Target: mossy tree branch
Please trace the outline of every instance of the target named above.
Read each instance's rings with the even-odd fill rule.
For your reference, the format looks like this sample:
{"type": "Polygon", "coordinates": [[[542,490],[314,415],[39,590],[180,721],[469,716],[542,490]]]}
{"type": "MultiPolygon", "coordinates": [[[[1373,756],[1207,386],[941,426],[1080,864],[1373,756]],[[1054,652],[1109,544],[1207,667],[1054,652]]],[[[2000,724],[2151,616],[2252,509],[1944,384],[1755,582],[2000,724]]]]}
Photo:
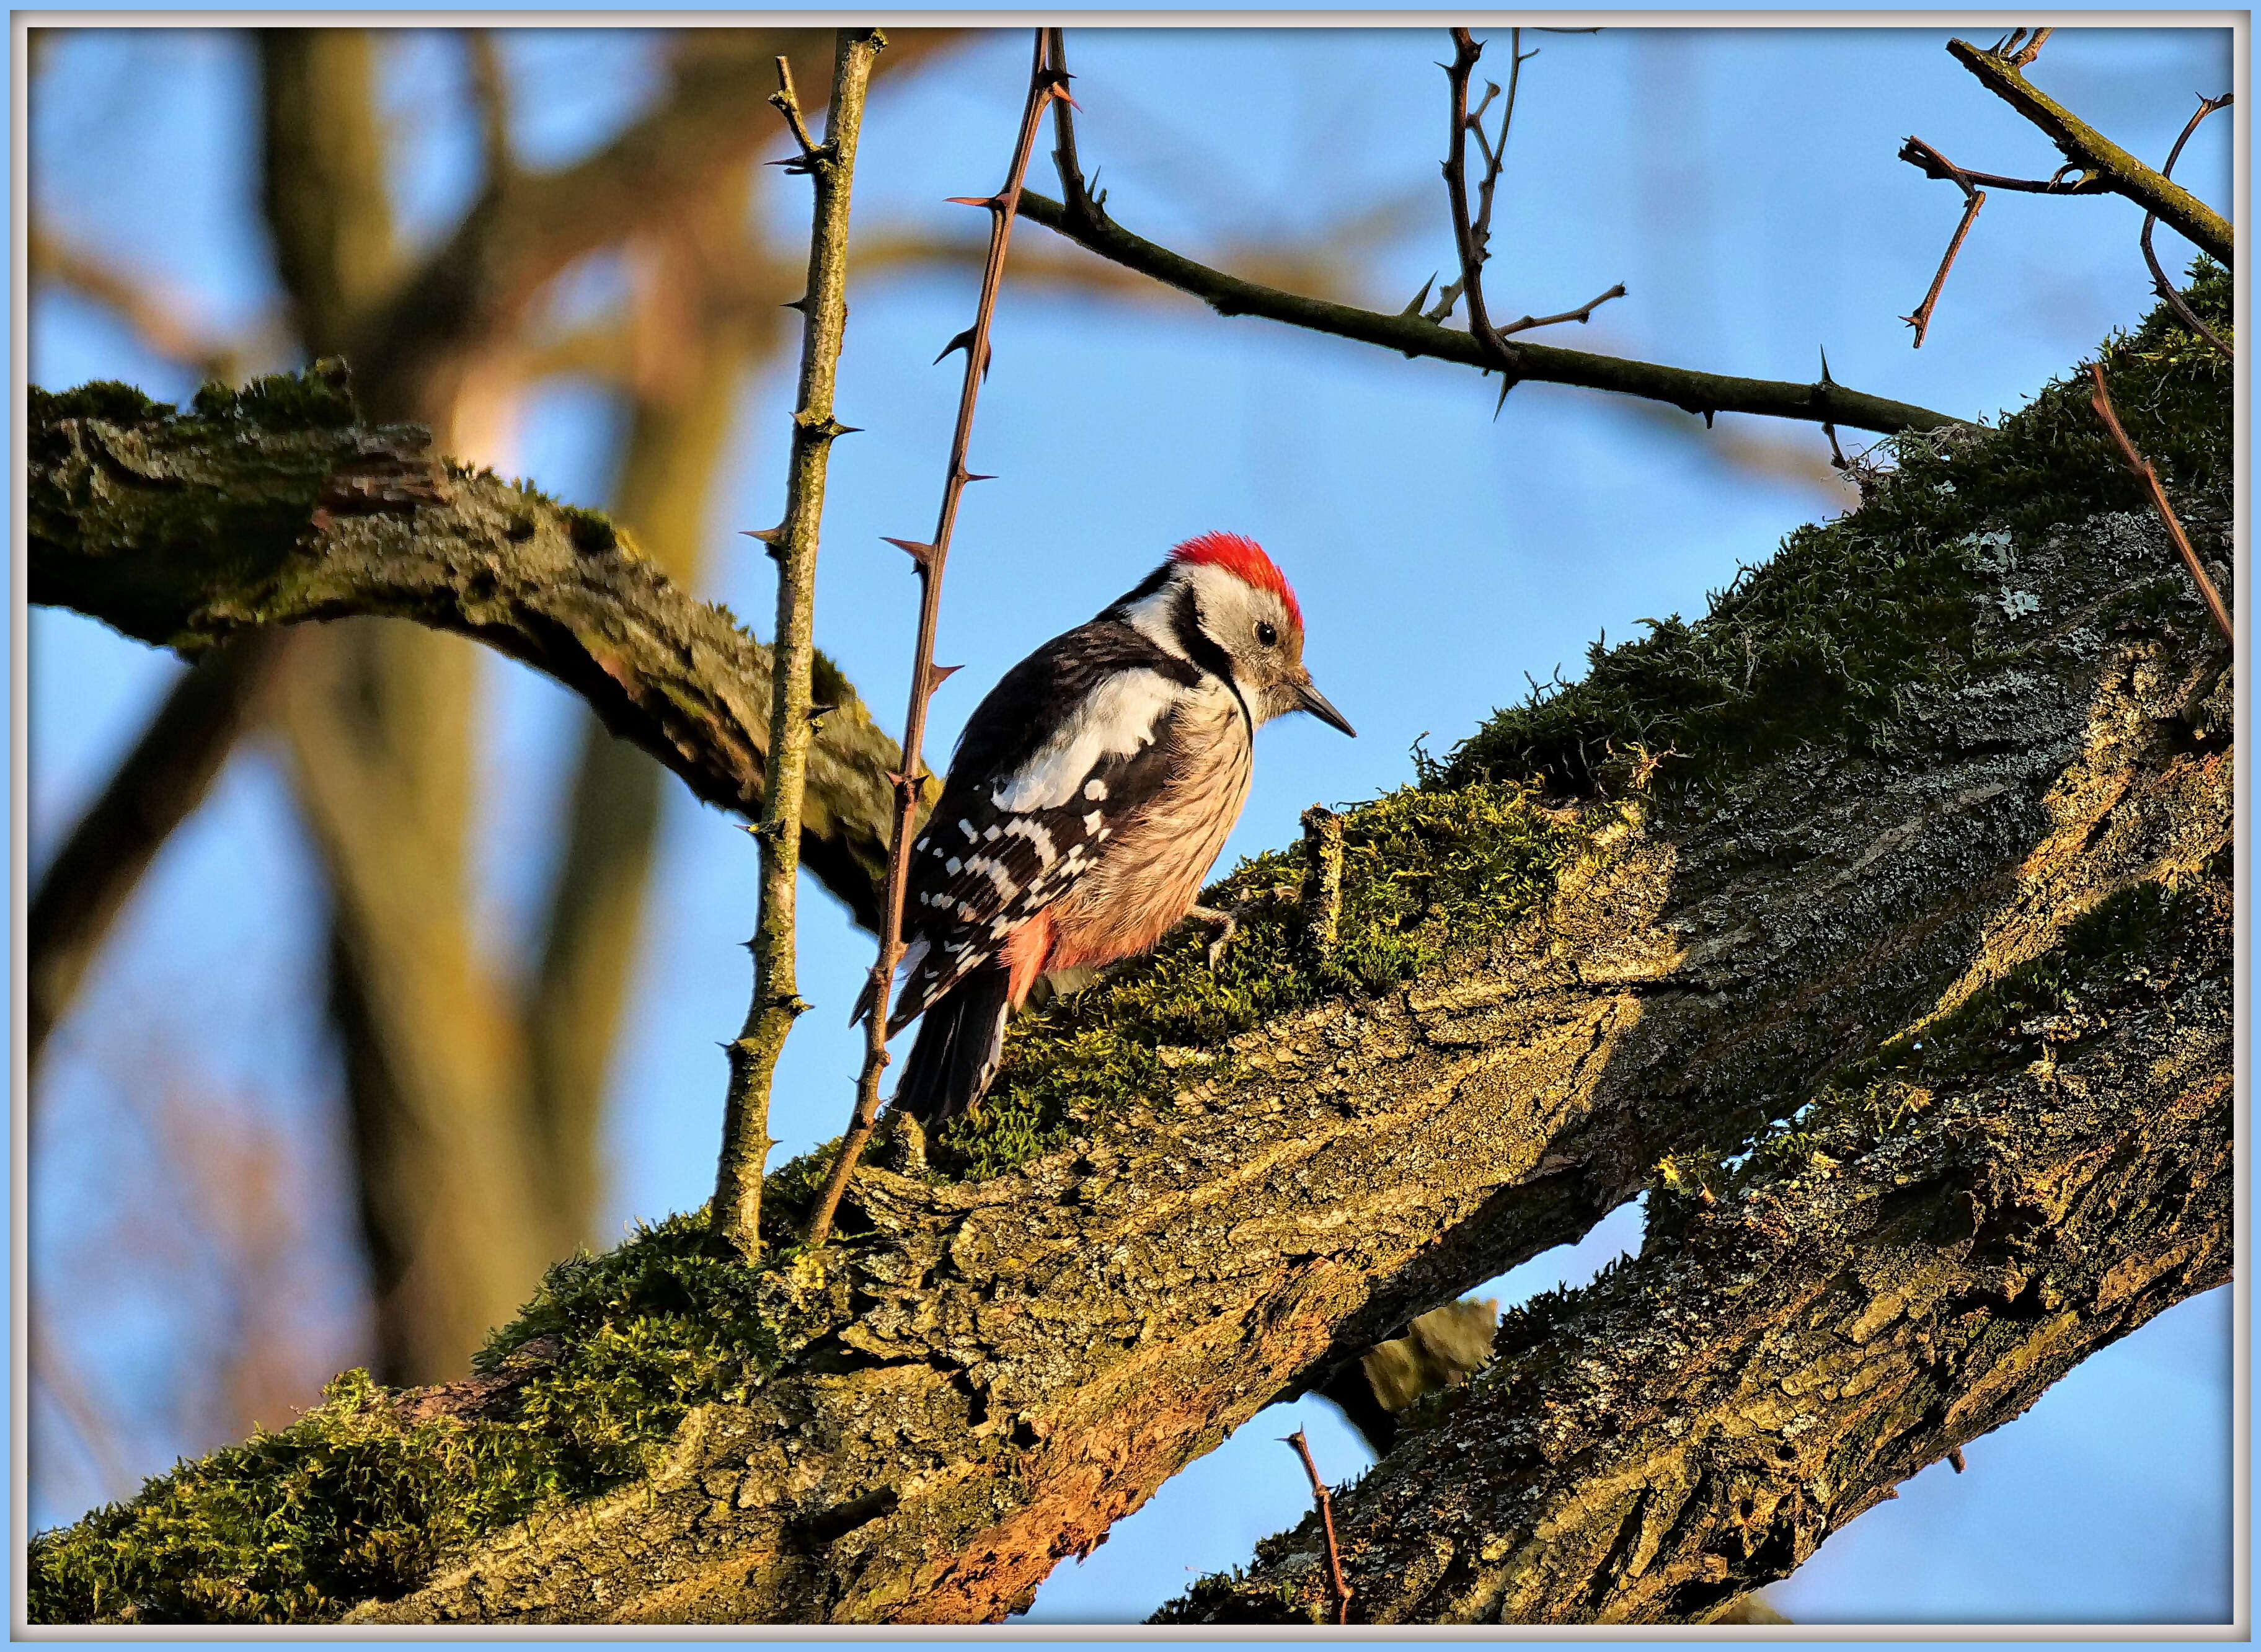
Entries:
{"type": "Polygon", "coordinates": [[[1504,1320],[1491,1367],[1473,1384],[1419,1406],[1380,1466],[1333,1499],[1334,1532],[1303,1525],[1260,1544],[1250,1570],[1206,1579],[1159,1615],[1163,1623],[1329,1622],[1338,1590],[1317,1561],[1339,1537],[1358,1622],[1714,1622],[1749,1590],[1791,1574],[1826,1538],[1920,1470],[2013,1419],[2082,1359],[2185,1297],[2231,1278],[2234,1202],[2232,901],[2220,866],[2179,890],[2140,882],[2093,909],[2048,950],[1997,980],[1766,1142],[1741,1171],[1675,1163],[1673,1184],[1653,1192],[1650,1238],[1639,1259],[1586,1289],[1542,1298],[1504,1320]]]}
{"type": "MultiPolygon", "coordinates": [[[[1656,1186],[1711,1187],[1719,1163],[1787,1117],[1811,1135],[1840,1110],[1908,1167],[1976,1190],[1981,1216],[2032,1208],[2035,1276],[2078,1287],[2043,1229],[2157,1260],[2140,1231],[2193,1246],[2120,1301],[2076,1289],[2053,1307],[2133,1318],[2207,1282],[2224,1214],[2174,1167],[2210,1164],[2204,1124],[2229,1072],[2204,992],[2220,972],[2203,949],[2114,973],[2107,993],[2055,966],[2168,889],[2210,911],[2228,896],[2234,786],[2229,662],[2076,388],[2055,386],[1998,431],[1908,440],[1856,513],[1798,535],[1699,620],[1597,657],[1585,686],[1502,716],[1428,782],[1346,815],[1336,946],[1322,960],[1300,926],[1288,857],[1260,857],[1211,897],[1250,914],[1215,965],[1195,933],[1019,1027],[982,1117],[942,1133],[934,1160],[964,1180],[858,1174],[834,1247],[746,1268],[671,1224],[599,1261],[561,1269],[474,1381],[406,1397],[350,1389],[287,1433],[183,1469],[137,1499],[40,1541],[31,1569],[40,1620],[214,1615],[391,1621],[958,1621],[994,1620],[1266,1403],[1313,1389],[1418,1316],[1656,1186]],[[1963,1075],[2006,1085],[2054,1043],[2100,1100],[2128,1166],[2100,1173],[2080,1157],[2080,1108],[1970,1151],[1923,1120],[1971,1117],[1963,1075]],[[2179,1065],[2089,1037],[2098,1011],[2107,1029],[2182,1028],[2179,1065]],[[1914,1043],[1955,1029],[1979,1052],[1967,1070],[1908,1070],[1914,1043]],[[1912,1078],[1934,1095],[1920,1109],[1865,1110],[1872,1081],[1912,1078]],[[443,1449],[482,1465],[440,1486],[419,1466],[443,1449]]],[[[2192,529],[2212,552],[2229,525],[2229,373],[2211,349],[2155,321],[2111,355],[2138,438],[2192,501],[2192,529]]],[[[1797,1189],[1776,1213],[1888,1286],[1913,1275],[1892,1212],[1863,1213],[1863,1170],[1797,1189]]],[[[1959,1420],[2017,1403],[1985,1349],[2032,1335],[2021,1286],[1924,1376],[1959,1420]]],[[[1733,1587],[1772,1562],[1737,1548],[1741,1503],[1699,1502],[1669,1563],[1717,1552],[1733,1587]]],[[[1557,1570],[1633,1617],[1709,1610],[1666,1590],[1615,1596],[1619,1551],[1565,1548],[1557,1570]]],[[[790,1233],[823,1167],[815,1155],[772,1176],[772,1231],[790,1233]]],[[[1662,1196],[1653,1251],[1710,1243],[1692,1210],[1662,1196]]],[[[1863,1473],[1871,1490],[1952,1435],[1958,1419],[1863,1473]]],[[[2035,1349],[2043,1375],[2112,1331],[2110,1321],[2035,1349]]],[[[1716,1347],[1745,1347],[1698,1268],[1687,1311],[1719,1313],[1716,1347]]],[[[2228,305],[2220,273],[2200,284],[2209,312],[2228,305]]],[[[1789,1264],[1783,1292],[1827,1290],[1789,1264]]]]}
{"type": "MultiPolygon", "coordinates": [[[[2226,887],[2232,781],[2219,734],[2229,681],[2197,605],[2158,576],[2127,577],[2139,523],[2114,519],[2021,574],[2050,614],[1987,625],[1989,670],[1909,696],[1909,723],[1936,741],[1896,763],[1812,751],[1763,766],[1694,812],[1597,803],[1565,817],[1495,785],[1390,802],[1347,821],[1344,973],[1314,974],[1287,921],[1249,920],[1210,984],[1197,936],[1029,1034],[983,1126],[937,1151],[1000,1155],[1003,1174],[930,1185],[867,1167],[855,1183],[843,1255],[769,1275],[757,1289],[781,1349],[776,1370],[743,1398],[691,1411],[656,1471],[578,1520],[476,1546],[397,1599],[363,1602],[362,1620],[983,1621],[1022,1606],[1060,1555],[1085,1551],[1173,1474],[1269,1402],[1316,1388],[1415,1316],[1559,1242],[1651,1184],[1659,1160],[1725,1152],[1827,1083],[2057,949],[2081,919],[2148,885],[2226,887]],[[1467,856],[1484,887],[1514,867],[1529,890],[1395,988],[1375,989],[1374,883],[1439,892],[1442,863],[1467,856]],[[1047,1081],[1066,1091],[1061,1146],[1017,1159],[1004,1145],[1047,1081]],[[1145,1064],[1109,1077],[1116,1037],[1145,1048],[1145,1064]],[[1260,978],[1280,1009],[1235,1008],[1260,978]],[[2169,633],[2131,617],[2153,603],[2175,615],[2169,633]]],[[[2171,1080],[2131,1063],[2116,1114],[2171,1114],[2228,1081],[2227,1045],[2200,1039],[2171,1080]]],[[[770,1192],[782,1233],[819,1167],[786,1169],[770,1192]]],[[[2140,1313],[2209,1282],[2205,1265],[2163,1273],[2140,1313]]],[[[1934,1375],[1952,1404],[1993,1369],[1975,1362],[1934,1375]]],[[[2003,1176],[2049,1174],[2014,1141],[1992,1163],[2003,1176]]],[[[1878,1490],[1923,1458],[1886,1458],[1863,1483],[1878,1490]]],[[[2051,1375],[2092,1342],[2085,1331],[2056,1342],[2051,1375]]],[[[1879,1266],[1886,1231],[1844,1242],[1879,1266]]],[[[1669,1614],[1674,1596],[1634,1599],[1627,1615],[1669,1614]]],[[[2128,1144],[2181,1153],[2190,1142],[2164,1133],[2128,1144]]]]}
{"type": "Polygon", "coordinates": [[[785,514],[778,528],[760,532],[777,564],[778,599],[773,641],[768,774],[757,836],[761,872],[759,919],[752,945],[756,978],[745,1024],[731,1045],[722,1140],[711,1217],[716,1231],[750,1260],[760,1251],[760,1216],[771,1091],[775,1068],[793,1024],[808,1006],[797,992],[795,912],[799,867],[799,831],[813,722],[822,715],[813,705],[814,605],[821,523],[831,445],[846,430],[834,417],[838,361],[844,338],[850,219],[858,141],[872,66],[887,41],[878,30],[838,30],[825,140],[820,146],[808,139],[786,57],[778,58],[780,89],[774,99],[803,147],[794,169],[811,177],[814,197],[798,404],[793,420],[785,514]]]}
{"type": "MultiPolygon", "coordinates": [[[[239,396],[212,392],[179,415],[117,385],[32,399],[30,491],[32,600],[84,612],[138,639],[193,656],[220,641],[282,625],[370,614],[403,618],[476,639],[549,673],[579,694],[614,733],[648,750],[706,801],[751,818],[761,806],[769,745],[770,654],[721,608],[695,600],[644,561],[605,518],[433,457],[418,427],[359,427],[339,378],[264,379],[239,396]]],[[[800,848],[805,864],[865,925],[874,922],[893,801],[883,777],[897,756],[850,685],[820,657],[816,693],[836,707],[812,743],[800,848]]]]}
{"type": "Polygon", "coordinates": [[[2231,223],[2189,192],[2115,144],[2030,83],[2016,61],[1957,39],[1949,42],[1948,51],[1985,85],[2044,133],[2070,162],[2100,181],[2104,187],[2155,214],[2224,267],[2235,267],[2235,240],[2231,223]]]}

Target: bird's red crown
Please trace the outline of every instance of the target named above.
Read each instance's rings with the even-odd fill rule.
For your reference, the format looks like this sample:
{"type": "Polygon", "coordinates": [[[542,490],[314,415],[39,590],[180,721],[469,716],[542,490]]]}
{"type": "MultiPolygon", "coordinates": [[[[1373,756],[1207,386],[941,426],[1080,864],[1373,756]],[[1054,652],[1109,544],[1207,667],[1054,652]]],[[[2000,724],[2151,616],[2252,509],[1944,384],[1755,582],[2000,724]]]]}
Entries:
{"type": "Polygon", "coordinates": [[[1272,592],[1281,599],[1299,632],[1304,624],[1299,604],[1290,584],[1260,544],[1244,535],[1225,532],[1210,532],[1188,540],[1174,547],[1168,555],[1174,563],[1216,565],[1231,573],[1253,587],[1272,592]]]}

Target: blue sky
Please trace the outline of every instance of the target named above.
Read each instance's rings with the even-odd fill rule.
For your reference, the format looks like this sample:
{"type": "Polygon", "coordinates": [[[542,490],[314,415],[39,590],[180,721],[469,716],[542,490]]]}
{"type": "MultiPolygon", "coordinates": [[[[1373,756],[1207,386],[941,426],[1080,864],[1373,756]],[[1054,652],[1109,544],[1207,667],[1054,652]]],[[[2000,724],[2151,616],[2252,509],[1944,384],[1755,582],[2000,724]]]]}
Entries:
{"type": "MultiPolygon", "coordinates": [[[[1255,793],[1225,859],[1288,839],[1304,806],[1366,798],[1408,779],[1414,739],[1442,751],[1497,705],[1649,615],[1690,611],[1795,525],[1844,508],[1807,427],[1691,419],[1558,387],[1524,385],[1495,420],[1492,390],[1467,371],[1209,312],[1170,294],[1137,304],[1008,288],[972,463],[1002,478],[969,493],[951,563],[938,657],[967,668],[936,700],[933,762],[988,682],[1037,642],[1088,616],[1188,533],[1229,527],[1269,545],[1302,593],[1314,671],[1362,737],[1291,718],[1262,736],[1255,793]]],[[[1495,226],[1494,312],[1561,309],[1622,279],[1630,295],[1556,341],[1751,375],[1810,379],[1824,348],[1841,382],[1964,414],[2009,407],[2149,305],[2135,210],[2115,198],[1991,198],[1920,353],[1899,319],[1921,298],[1960,206],[1893,155],[1911,131],[1974,169],[2042,174],[2054,152],[1947,57],[1942,30],[1640,31],[1534,38],[1495,226]]],[[[290,1300],[334,1366],[358,1357],[355,1257],[338,1149],[340,1083],[319,1017],[320,886],[272,757],[248,751],[158,865],[53,1052],[33,1166],[33,1273],[104,1279],[108,1297],[52,1309],[138,1474],[217,1442],[210,1416],[173,1391],[210,1316],[135,1264],[126,1207],[164,1173],[166,1142],[133,1093],[145,1055],[180,1067],[276,1151],[310,1212],[290,1300]],[[116,1255],[76,1253],[88,1231],[126,1235],[116,1255]]],[[[2093,1359],[2022,1419],[1855,1523],[1774,1597],[1799,1620],[2206,1620],[2229,1610],[2229,1310],[2217,1290],[2093,1359]]],[[[1130,228],[1217,262],[1274,240],[1329,249],[1367,303],[1395,310],[1452,256],[1436,168],[1445,122],[1440,31],[1073,31],[1081,149],[1130,228]],[[1353,241],[1339,226],[1388,206],[1390,233],[1353,241]]],[[[253,198],[250,54],[226,34],[116,32],[64,41],[31,115],[34,200],[82,240],[153,274],[214,327],[247,327],[276,299],[253,198]]],[[[614,1083],[607,1228],[699,1203],[711,1186],[726,1038],[743,1016],[756,871],[749,841],[720,815],[673,794],[633,1022],[614,1083]]],[[[953,270],[856,282],[840,416],[865,429],[835,456],[817,634],[888,722],[901,705],[915,590],[881,535],[926,533],[956,401],[955,370],[927,363],[970,313],[973,276],[953,270]]],[[[1303,1422],[1331,1479],[1365,1466],[1357,1440],[1316,1401],[1260,1417],[1039,1593],[1039,1619],[1133,1619],[1302,1512],[1301,1470],[1276,1439],[1303,1422]]],[[[1021,32],[986,38],[879,90],[863,140],[858,230],[970,227],[942,198],[994,185],[1018,109],[1028,46],[1021,32]]],[[[74,616],[35,612],[31,634],[32,866],[36,868],[179,666],[74,616]]],[[[498,957],[523,949],[555,861],[548,830],[571,750],[563,690],[492,659],[483,918],[498,957]]],[[[2137,154],[2162,157],[2199,94],[2231,83],[2227,32],[2060,30],[2035,78],[2137,154]]],[[[529,163],[558,164],[600,142],[657,83],[650,36],[567,31],[513,36],[506,46],[529,163]]],[[[455,41],[404,34],[387,55],[388,111],[402,140],[395,194],[413,233],[437,234],[467,201],[477,157],[455,41]]],[[[839,1129],[857,1056],[845,1017],[868,946],[821,895],[805,907],[803,993],[817,1003],[788,1048],[772,1129],[789,1154],[839,1129]]],[[[711,594],[765,615],[768,566],[733,531],[778,519],[790,364],[750,380],[714,516],[711,594]]],[[[553,381],[528,394],[510,464],[562,498],[604,504],[620,415],[599,387],[553,381]]],[[[49,295],[33,304],[32,377],[47,386],[122,376],[169,398],[193,387],[91,305],[49,295]]],[[[93,1466],[52,1426],[35,1469],[35,1522],[68,1519],[104,1490],[93,1466]]],[[[1587,1274],[1640,1234],[1632,1210],[1504,1284],[1511,1297],[1587,1274]]],[[[2177,176],[2228,205],[2228,121],[2193,142],[2177,176]]],[[[799,195],[772,190],[760,205],[780,237],[804,220],[799,195]]],[[[571,277],[583,302],[601,304],[613,277],[601,261],[571,277]]]]}

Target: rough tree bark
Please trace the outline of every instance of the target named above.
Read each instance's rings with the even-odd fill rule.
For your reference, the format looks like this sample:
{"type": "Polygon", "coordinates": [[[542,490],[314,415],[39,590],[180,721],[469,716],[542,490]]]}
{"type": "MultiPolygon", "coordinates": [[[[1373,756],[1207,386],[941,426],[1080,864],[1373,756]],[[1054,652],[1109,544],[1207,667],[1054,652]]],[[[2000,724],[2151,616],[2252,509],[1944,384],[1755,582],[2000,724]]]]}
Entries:
{"type": "MultiPolygon", "coordinates": [[[[1712,1620],[1748,1591],[1794,1571],[1827,1536],[1913,1475],[2018,1416],[2077,1362],[2185,1297],[2231,1278],[2234,1197],[2234,915],[2226,877],[2171,903],[2123,902],[2062,959],[2078,990],[2070,1013],[1993,1024],[1969,1068],[1925,1084],[1920,1055],[1861,1111],[1840,1106],[1817,1128],[1783,1134],[1746,1184],[1717,1194],[1698,1182],[1635,1261],[1590,1289],[1510,1317],[1476,1388],[1444,1397],[1331,1511],[1357,1623],[1712,1620]],[[1876,1138],[1877,1105],[1921,1113],[1915,1128],[1876,1138]]],[[[1261,1545],[1249,1571],[1207,1579],[1159,1617],[1172,1623],[1331,1622],[1316,1519],[1261,1545]]],[[[2218,812],[2209,757],[2165,778],[2146,806],[2199,820],[2218,812]]]]}
{"type": "MultiPolygon", "coordinates": [[[[209,392],[189,414],[175,415],[119,385],[33,399],[31,578],[39,602],[77,607],[141,640],[192,655],[242,633],[347,616],[384,615],[474,639],[543,671],[578,693],[610,730],[666,764],[700,799],[744,815],[758,804],[767,724],[767,652],[723,609],[683,593],[602,515],[556,504],[532,490],[435,459],[420,427],[357,427],[341,373],[263,380],[240,394],[209,392]]],[[[838,706],[815,741],[802,855],[817,876],[868,923],[884,859],[892,804],[881,772],[897,755],[847,683],[826,665],[825,698],[838,706]]]]}
{"type": "MultiPolygon", "coordinates": [[[[1500,1373],[1442,1427],[1416,1420],[1403,1460],[1429,1465],[1443,1512],[1418,1565],[1376,1536],[1353,1556],[1363,1613],[1699,1617],[1795,1565],[1816,1540],[1930,1457],[2009,1415],[2082,1353],[2222,1276],[2228,1220],[2227,888],[2232,791],[2229,662],[2148,517],[2097,503],[2089,470],[2059,489],[2033,482],[2003,505],[2020,528],[1937,551],[1956,578],[1956,669],[1899,680],[1884,724],[1855,735],[1795,674],[1755,715],[1800,733],[1663,793],[1652,751],[1623,749],[1598,771],[1614,799],[1500,790],[1502,816],[1547,845],[1541,896],[1392,987],[1333,987],[1294,1009],[1159,1052],[1159,1086],[1070,1124],[1068,1141],[980,1182],[858,1173],[843,1244],[779,1260],[758,1282],[775,1365],[745,1392],[692,1408],[649,1474],[558,1519],[487,1530],[400,1591],[320,1609],[362,1621],[962,1621],[995,1619],[1264,1404],[1317,1387],[1383,1337],[1654,1185],[1658,1164],[1712,1163],[1800,1109],[1827,1160],[1741,1180],[1697,1171],[1693,1210],[1660,1227],[1640,1266],[1547,1320],[1516,1320],[1500,1373]],[[2053,1030],[1992,1025],[1983,1014],[2047,971],[2091,1004],[2053,1030]],[[2093,938],[2147,902],[2197,916],[2094,980],[2093,938]],[[1843,1136],[1875,1111],[1861,1075],[1927,1088],[1929,1103],[1843,1136]],[[1952,1031],[1965,1067],[1936,1074],[1910,1052],[1952,1031]],[[1497,1443],[1495,1461],[1469,1467],[1471,1430],[1497,1443]]],[[[753,644],[678,621],[705,648],[642,648],[664,584],[485,481],[405,464],[397,438],[344,429],[314,440],[177,426],[169,438],[35,406],[32,591],[167,641],[367,606],[469,631],[548,668],[713,796],[752,760],[753,644]],[[211,504],[242,496],[241,449],[260,456],[256,501],[184,514],[141,505],[140,474],[211,504]],[[239,564],[234,521],[263,514],[275,546],[313,499],[322,508],[295,548],[239,564]]],[[[398,1402],[422,1423],[508,1416],[513,1388],[561,1354],[539,1342],[483,1377],[398,1402]]],[[[1294,1540],[1267,1559],[1268,1605],[1212,1588],[1197,1609],[1253,1617],[1297,1605],[1294,1540]]],[[[1868,578],[1857,557],[1757,575],[1840,589],[1868,578]]],[[[1407,1477],[1383,1474],[1343,1501],[1365,1534],[1407,1477]]],[[[2226,543],[2226,497],[2193,510],[2202,545],[2226,543]]],[[[1087,1021],[1136,989],[1136,973],[1070,1009],[1087,1021]]],[[[1368,848],[1350,877],[1391,877],[1368,848]]]]}

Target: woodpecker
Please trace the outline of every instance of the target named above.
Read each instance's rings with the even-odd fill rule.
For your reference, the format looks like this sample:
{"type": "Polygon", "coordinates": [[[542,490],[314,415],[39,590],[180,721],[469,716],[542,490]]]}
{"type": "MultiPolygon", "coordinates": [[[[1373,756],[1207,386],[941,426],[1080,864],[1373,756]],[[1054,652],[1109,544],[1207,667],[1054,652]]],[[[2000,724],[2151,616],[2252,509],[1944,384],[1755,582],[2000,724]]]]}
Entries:
{"type": "Polygon", "coordinates": [[[901,992],[887,1022],[889,1038],[924,1015],[893,1106],[931,1124],[974,1108],[996,1073],[1007,1019],[1044,972],[1108,963],[1149,950],[1188,912],[1249,795],[1254,729],[1283,712],[1307,711],[1353,737],[1356,730],[1317,687],[1303,663],[1303,619],[1293,589],[1264,549],[1245,536],[1212,532],[1174,547],[1161,567],[1089,621],[1044,643],[1008,672],[974,710],[958,742],[938,802],[915,841],[907,894],[901,992]]]}

